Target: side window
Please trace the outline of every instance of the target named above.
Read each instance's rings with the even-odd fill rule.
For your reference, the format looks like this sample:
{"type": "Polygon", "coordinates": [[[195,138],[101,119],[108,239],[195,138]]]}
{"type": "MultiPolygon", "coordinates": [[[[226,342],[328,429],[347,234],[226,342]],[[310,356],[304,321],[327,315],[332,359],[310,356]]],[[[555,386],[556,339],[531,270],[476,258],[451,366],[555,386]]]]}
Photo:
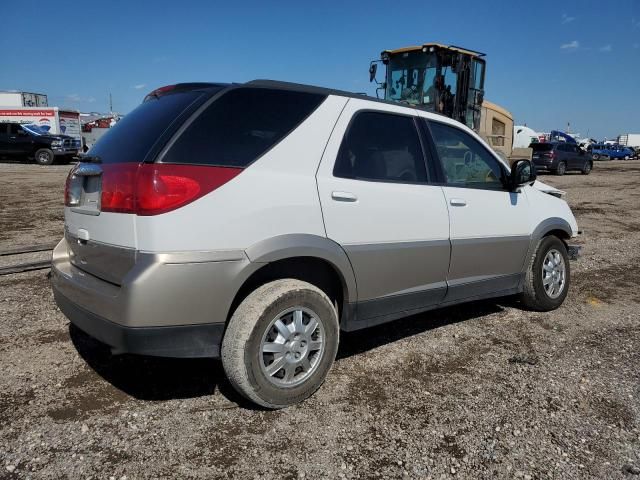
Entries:
{"type": "Polygon", "coordinates": [[[9,134],[12,135],[17,135],[22,129],[19,124],[13,123],[11,125],[10,123],[9,134]]]}
{"type": "Polygon", "coordinates": [[[492,120],[492,145],[497,146],[505,146],[505,136],[506,128],[506,124],[494,118],[492,120]]]}
{"type": "Polygon", "coordinates": [[[377,112],[362,112],[355,115],[342,142],[334,168],[333,174],[337,177],[376,181],[385,181],[406,183],[427,182],[426,168],[420,143],[413,117],[377,112]]]}
{"type": "Polygon", "coordinates": [[[456,127],[434,122],[429,122],[434,141],[443,167],[447,183],[453,186],[477,188],[503,189],[502,179],[505,173],[501,165],[486,148],[470,135],[456,127]]]}

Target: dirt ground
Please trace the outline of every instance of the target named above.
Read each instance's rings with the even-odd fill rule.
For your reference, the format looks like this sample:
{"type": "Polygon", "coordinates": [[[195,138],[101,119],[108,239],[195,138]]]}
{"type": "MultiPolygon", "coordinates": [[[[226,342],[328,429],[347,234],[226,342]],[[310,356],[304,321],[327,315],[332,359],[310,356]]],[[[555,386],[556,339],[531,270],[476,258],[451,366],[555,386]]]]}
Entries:
{"type": "MultiPolygon", "coordinates": [[[[640,467],[640,161],[597,163],[591,175],[542,176],[542,180],[569,192],[567,198],[583,231],[584,256],[573,267],[572,289],[563,307],[551,313],[523,312],[513,300],[481,302],[439,310],[342,337],[338,360],[321,390],[301,405],[275,412],[256,409],[240,399],[225,379],[219,362],[211,360],[179,360],[113,355],[103,346],[72,327],[54,305],[46,270],[0,277],[0,478],[74,478],[111,479],[158,478],[518,478],[527,479],[640,478],[640,467]]],[[[61,238],[63,185],[68,166],[43,167],[0,163],[0,250],[19,245],[53,242],[61,238]]],[[[1,266],[11,262],[0,256],[1,266]]]]}

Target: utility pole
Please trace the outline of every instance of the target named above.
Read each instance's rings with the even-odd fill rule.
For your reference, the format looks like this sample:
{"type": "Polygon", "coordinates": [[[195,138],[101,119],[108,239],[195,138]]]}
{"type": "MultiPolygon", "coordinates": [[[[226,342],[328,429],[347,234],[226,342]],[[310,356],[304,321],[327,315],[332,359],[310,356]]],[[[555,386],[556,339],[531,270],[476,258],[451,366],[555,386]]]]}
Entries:
{"type": "Polygon", "coordinates": [[[112,95],[110,91],[109,96],[109,109],[110,113],[114,113],[113,112],[112,95]]]}

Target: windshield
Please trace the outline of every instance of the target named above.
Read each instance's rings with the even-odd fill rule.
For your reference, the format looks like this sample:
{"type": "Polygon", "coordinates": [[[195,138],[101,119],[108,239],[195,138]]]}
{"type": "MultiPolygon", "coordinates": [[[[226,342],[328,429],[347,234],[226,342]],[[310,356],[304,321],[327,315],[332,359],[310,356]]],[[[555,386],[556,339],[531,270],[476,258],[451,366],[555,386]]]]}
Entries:
{"type": "Polygon", "coordinates": [[[431,92],[434,87],[436,76],[437,59],[435,53],[420,52],[405,52],[390,57],[387,69],[387,85],[385,100],[400,101],[415,105],[423,103],[432,105],[435,101],[435,92],[431,92]]]}
{"type": "Polygon", "coordinates": [[[33,124],[30,124],[26,125],[22,125],[22,129],[23,128],[29,132],[34,134],[37,135],[43,135],[48,133],[45,129],[37,125],[33,124]]]}

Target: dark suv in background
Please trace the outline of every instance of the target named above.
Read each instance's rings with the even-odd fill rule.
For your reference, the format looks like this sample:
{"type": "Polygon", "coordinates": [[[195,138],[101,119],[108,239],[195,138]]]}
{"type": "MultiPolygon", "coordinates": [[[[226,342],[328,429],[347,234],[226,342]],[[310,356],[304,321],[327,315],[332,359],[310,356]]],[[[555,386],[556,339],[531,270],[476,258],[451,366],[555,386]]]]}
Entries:
{"type": "Polygon", "coordinates": [[[38,130],[38,126],[6,122],[0,122],[0,156],[9,156],[24,159],[34,159],[39,165],[51,165],[56,159],[68,162],[78,155],[78,148],[73,137],[65,135],[54,135],[38,130]]]}
{"type": "Polygon", "coordinates": [[[572,170],[576,170],[586,175],[591,172],[593,165],[593,161],[591,155],[581,149],[578,145],[569,143],[559,142],[551,143],[536,143],[529,145],[533,150],[532,160],[537,170],[546,170],[554,173],[558,175],[562,175],[566,172],[572,170]]]}

